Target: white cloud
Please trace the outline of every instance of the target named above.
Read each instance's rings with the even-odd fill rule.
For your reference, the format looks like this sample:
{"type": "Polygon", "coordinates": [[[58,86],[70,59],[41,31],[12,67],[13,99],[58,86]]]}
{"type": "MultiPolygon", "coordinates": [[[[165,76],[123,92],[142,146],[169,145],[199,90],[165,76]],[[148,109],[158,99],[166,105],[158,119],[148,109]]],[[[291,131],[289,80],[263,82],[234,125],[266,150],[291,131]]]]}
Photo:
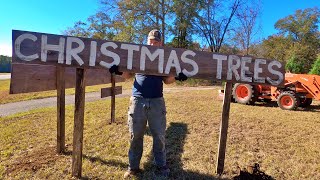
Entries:
{"type": "Polygon", "coordinates": [[[0,44],[0,55],[10,56],[11,58],[12,54],[12,45],[10,44],[0,44]]]}

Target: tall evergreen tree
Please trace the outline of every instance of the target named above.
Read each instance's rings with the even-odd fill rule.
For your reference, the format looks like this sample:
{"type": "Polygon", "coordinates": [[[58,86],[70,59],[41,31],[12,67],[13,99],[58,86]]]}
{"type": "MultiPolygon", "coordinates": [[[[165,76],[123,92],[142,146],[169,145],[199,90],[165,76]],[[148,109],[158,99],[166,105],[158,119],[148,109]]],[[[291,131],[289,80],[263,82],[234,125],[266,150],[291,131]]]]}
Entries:
{"type": "Polygon", "coordinates": [[[317,59],[314,63],[310,72],[308,73],[311,74],[320,75],[320,54],[319,54],[317,59]]]}

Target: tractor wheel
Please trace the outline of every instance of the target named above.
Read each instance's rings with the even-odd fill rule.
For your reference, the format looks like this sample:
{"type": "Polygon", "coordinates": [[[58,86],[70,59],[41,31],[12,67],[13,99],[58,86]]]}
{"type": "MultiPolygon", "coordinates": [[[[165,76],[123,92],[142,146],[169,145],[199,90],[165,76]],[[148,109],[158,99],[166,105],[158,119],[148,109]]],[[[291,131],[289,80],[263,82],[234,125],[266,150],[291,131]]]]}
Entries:
{"type": "Polygon", "coordinates": [[[300,105],[298,106],[303,107],[307,107],[311,105],[312,103],[312,98],[303,98],[305,99],[300,99],[300,105]]]}
{"type": "Polygon", "coordinates": [[[232,95],[236,102],[243,104],[249,104],[253,105],[256,102],[257,98],[257,92],[255,90],[254,86],[247,84],[236,83],[233,87],[232,95]]]}
{"type": "Polygon", "coordinates": [[[300,99],[298,98],[294,92],[286,91],[287,92],[282,92],[279,96],[277,100],[277,103],[280,108],[284,110],[294,110],[298,107],[300,103],[300,99]]]}

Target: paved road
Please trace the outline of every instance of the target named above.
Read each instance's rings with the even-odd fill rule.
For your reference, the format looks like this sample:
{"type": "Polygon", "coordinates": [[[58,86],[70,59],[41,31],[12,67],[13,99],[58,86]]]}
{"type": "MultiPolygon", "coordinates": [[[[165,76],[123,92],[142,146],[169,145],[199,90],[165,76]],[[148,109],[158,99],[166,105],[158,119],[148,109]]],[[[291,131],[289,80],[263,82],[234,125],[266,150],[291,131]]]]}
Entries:
{"type": "Polygon", "coordinates": [[[2,80],[11,79],[11,75],[9,74],[7,75],[0,75],[0,80],[2,80]]]}
{"type": "MultiPolygon", "coordinates": [[[[24,112],[39,108],[46,107],[52,107],[56,106],[57,102],[57,98],[56,97],[52,97],[50,98],[38,99],[25,101],[10,103],[4,104],[0,104],[0,117],[2,117],[12,115],[17,113],[24,112]]],[[[178,87],[176,88],[165,88],[164,91],[166,93],[182,91],[196,90],[200,90],[215,89],[215,87],[178,87]]],[[[85,97],[85,101],[88,102],[94,101],[101,100],[101,93],[99,92],[93,92],[91,93],[86,93],[85,97]]],[[[67,95],[65,101],[66,101],[66,105],[70,104],[74,104],[74,95],[67,95]]],[[[131,92],[131,90],[127,90],[120,94],[115,97],[119,97],[130,96],[131,92]]]]}

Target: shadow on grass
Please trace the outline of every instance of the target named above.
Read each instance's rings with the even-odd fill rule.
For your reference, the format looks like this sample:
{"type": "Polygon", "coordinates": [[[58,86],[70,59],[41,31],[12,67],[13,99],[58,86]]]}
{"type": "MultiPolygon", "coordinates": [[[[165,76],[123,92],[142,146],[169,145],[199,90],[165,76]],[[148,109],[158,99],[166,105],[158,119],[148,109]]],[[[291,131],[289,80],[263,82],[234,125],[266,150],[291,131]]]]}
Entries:
{"type": "Polygon", "coordinates": [[[256,104],[262,106],[267,107],[278,107],[278,105],[276,101],[271,101],[269,102],[261,102],[258,104],[256,104]]]}
{"type": "MultiPolygon", "coordinates": [[[[205,174],[202,174],[198,172],[187,171],[183,169],[182,157],[184,142],[185,144],[185,139],[188,132],[187,124],[183,123],[176,123],[172,122],[167,129],[166,134],[166,139],[167,161],[167,165],[169,166],[170,170],[170,174],[168,179],[209,179],[213,180],[218,178],[214,176],[205,174]]],[[[151,172],[155,171],[155,168],[153,164],[153,159],[152,152],[150,152],[149,158],[148,162],[144,165],[145,172],[143,176],[139,177],[139,179],[150,179],[150,175],[152,177],[151,172]]],[[[147,129],[146,133],[147,135],[151,135],[149,131],[147,129]]]]}
{"type": "MultiPolygon", "coordinates": [[[[104,165],[118,167],[122,167],[120,168],[126,169],[128,165],[127,164],[120,161],[112,160],[105,160],[98,156],[94,157],[83,154],[82,156],[83,158],[88,160],[92,163],[98,162],[104,165]]],[[[86,176],[83,176],[79,179],[84,180],[95,179],[99,179],[99,177],[91,176],[90,177],[86,176]]],[[[72,156],[72,151],[67,151],[62,155],[71,156],[72,156]]]]}
{"type": "MultiPolygon", "coordinates": [[[[112,160],[108,160],[108,161],[103,159],[100,157],[99,156],[93,157],[83,154],[82,156],[83,158],[88,160],[92,163],[96,162],[100,163],[104,165],[119,167],[123,168],[127,168],[127,164],[120,161],[112,160]]],[[[72,156],[72,151],[67,151],[63,154],[65,155],[72,156]]]]}
{"type": "MultiPolygon", "coordinates": [[[[166,140],[167,160],[167,164],[170,169],[170,174],[168,179],[176,180],[179,179],[186,179],[217,180],[225,180],[229,178],[222,178],[218,176],[215,176],[192,171],[187,171],[183,169],[182,154],[184,151],[183,147],[185,142],[186,136],[188,132],[187,124],[183,123],[179,123],[171,122],[169,126],[166,131],[166,140]]],[[[144,172],[140,174],[140,176],[134,178],[140,180],[147,179],[164,179],[162,178],[155,178],[153,173],[156,169],[155,165],[154,165],[153,161],[152,150],[148,156],[149,157],[147,163],[144,164],[144,172]]],[[[83,158],[88,160],[93,163],[96,162],[103,164],[103,165],[120,167],[127,170],[127,164],[120,161],[112,160],[107,160],[109,161],[103,160],[100,156],[92,157],[87,155],[83,155],[83,158]]],[[[250,177],[249,179],[255,179],[259,180],[262,178],[254,178],[255,176],[251,174],[245,174],[246,176],[240,174],[240,175],[234,178],[238,180],[246,180],[250,177]]],[[[86,180],[89,179],[98,179],[98,177],[89,177],[85,176],[80,179],[86,180]]],[[[148,126],[145,134],[151,136],[150,129],[149,131],[148,126]]],[[[72,151],[68,151],[63,154],[67,155],[72,156],[72,151]]],[[[271,179],[273,179],[270,175],[271,179]]]]}
{"type": "Polygon", "coordinates": [[[260,102],[256,102],[253,104],[242,104],[234,102],[232,103],[237,104],[239,104],[245,106],[250,106],[265,107],[278,107],[277,103],[276,101],[266,102],[258,101],[260,102]]]}
{"type": "MultiPolygon", "coordinates": [[[[299,107],[294,111],[303,111],[318,112],[320,111],[320,105],[311,105],[307,107],[299,107]]],[[[270,102],[257,102],[253,105],[255,106],[262,107],[276,107],[280,108],[277,103],[276,101],[272,101],[270,102]]]]}
{"type": "Polygon", "coordinates": [[[300,109],[299,107],[298,110],[304,111],[319,112],[320,110],[320,105],[310,105],[309,107],[303,108],[300,109]]]}

